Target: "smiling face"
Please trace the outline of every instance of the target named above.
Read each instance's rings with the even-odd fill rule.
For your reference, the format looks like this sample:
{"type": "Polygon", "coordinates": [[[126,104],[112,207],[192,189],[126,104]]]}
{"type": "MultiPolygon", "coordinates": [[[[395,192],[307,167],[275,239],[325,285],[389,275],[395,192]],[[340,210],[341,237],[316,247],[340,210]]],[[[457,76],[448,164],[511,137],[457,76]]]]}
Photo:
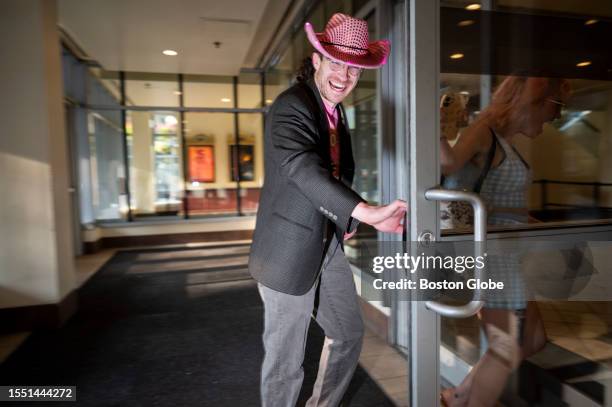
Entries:
{"type": "Polygon", "coordinates": [[[315,71],[314,77],[315,83],[323,99],[330,104],[335,105],[341,103],[351,92],[355,87],[359,79],[361,69],[348,66],[328,59],[315,52],[312,56],[312,61],[315,71]]]}

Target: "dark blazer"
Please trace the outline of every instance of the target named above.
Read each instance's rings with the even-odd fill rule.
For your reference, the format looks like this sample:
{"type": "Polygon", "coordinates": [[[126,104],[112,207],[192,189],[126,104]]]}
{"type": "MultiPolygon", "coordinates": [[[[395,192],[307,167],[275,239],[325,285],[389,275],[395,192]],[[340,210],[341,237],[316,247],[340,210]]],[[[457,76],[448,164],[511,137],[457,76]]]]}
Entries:
{"type": "Polygon", "coordinates": [[[249,261],[249,270],[254,279],[271,289],[293,295],[304,295],[316,281],[324,256],[324,241],[328,230],[334,232],[342,243],[343,232],[354,229],[357,222],[351,218],[352,211],[363,199],[350,188],[355,170],[349,133],[342,113],[338,125],[340,141],[340,181],[332,175],[329,141],[329,129],[323,103],[314,80],[304,83],[298,83],[279,95],[272,105],[266,118],[264,144],[264,158],[265,173],[249,261]]]}

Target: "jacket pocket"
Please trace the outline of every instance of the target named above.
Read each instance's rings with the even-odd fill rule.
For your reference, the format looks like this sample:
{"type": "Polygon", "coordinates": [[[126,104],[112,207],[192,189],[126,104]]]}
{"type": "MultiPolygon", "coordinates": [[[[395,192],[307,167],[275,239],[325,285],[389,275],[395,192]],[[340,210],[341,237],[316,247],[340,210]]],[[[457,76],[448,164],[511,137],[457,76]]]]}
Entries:
{"type": "Polygon", "coordinates": [[[271,221],[273,225],[272,230],[276,233],[283,237],[292,238],[303,241],[304,242],[309,239],[314,230],[311,227],[298,223],[276,212],[272,213],[271,221]]]}

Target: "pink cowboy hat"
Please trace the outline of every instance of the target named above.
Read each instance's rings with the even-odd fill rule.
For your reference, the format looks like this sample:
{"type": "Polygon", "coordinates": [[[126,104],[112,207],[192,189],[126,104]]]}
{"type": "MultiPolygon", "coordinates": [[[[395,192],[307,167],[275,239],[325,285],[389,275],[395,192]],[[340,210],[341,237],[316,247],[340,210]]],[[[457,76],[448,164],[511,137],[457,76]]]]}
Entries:
{"type": "Polygon", "coordinates": [[[386,39],[370,43],[367,24],[366,20],[358,19],[337,12],[329,20],[323,32],[315,33],[311,24],[307,21],[304,27],[309,41],[316,50],[328,58],[352,66],[363,68],[378,68],[386,63],[390,50],[390,43],[386,39]]]}

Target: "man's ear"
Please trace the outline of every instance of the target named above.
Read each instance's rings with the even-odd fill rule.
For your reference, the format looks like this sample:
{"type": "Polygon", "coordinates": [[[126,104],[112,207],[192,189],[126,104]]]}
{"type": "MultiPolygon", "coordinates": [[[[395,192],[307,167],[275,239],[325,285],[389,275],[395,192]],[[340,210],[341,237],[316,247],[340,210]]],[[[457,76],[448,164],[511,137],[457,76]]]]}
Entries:
{"type": "Polygon", "coordinates": [[[313,66],[316,71],[318,71],[320,67],[321,63],[321,56],[317,52],[313,52],[312,57],[311,56],[313,66]]]}

